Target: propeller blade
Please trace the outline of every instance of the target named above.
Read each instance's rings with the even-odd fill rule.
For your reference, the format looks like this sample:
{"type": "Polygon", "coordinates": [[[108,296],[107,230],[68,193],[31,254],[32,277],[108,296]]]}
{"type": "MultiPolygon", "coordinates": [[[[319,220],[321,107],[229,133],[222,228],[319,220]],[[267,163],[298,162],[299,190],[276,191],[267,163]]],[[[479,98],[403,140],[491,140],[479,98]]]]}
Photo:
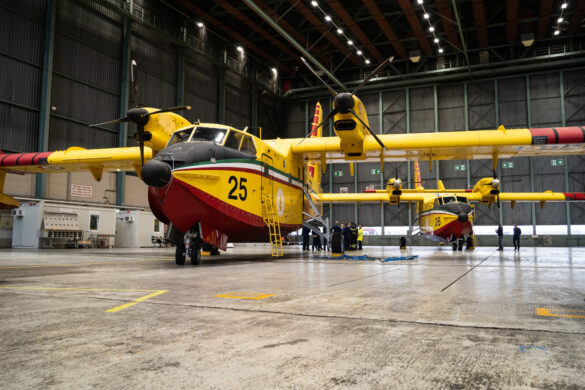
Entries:
{"type": "Polygon", "coordinates": [[[387,150],[386,146],[382,143],[382,142],[376,135],[362,119],[357,115],[353,109],[354,108],[349,109],[349,110],[353,115],[355,117],[361,122],[363,126],[365,126],[370,133],[380,145],[382,148],[387,150]]]}
{"type": "Polygon", "coordinates": [[[142,115],[142,117],[146,117],[151,115],[156,114],[162,113],[179,111],[184,110],[190,110],[191,108],[191,106],[185,105],[183,106],[179,106],[162,109],[155,111],[142,115]]]}
{"type": "MultiPolygon", "coordinates": [[[[302,61],[309,70],[323,83],[332,95],[333,96],[335,97],[337,93],[336,92],[336,91],[327,84],[317,73],[310,65],[307,60],[302,57],[300,57],[302,61]]],[[[344,86],[341,87],[344,89],[346,89],[342,87],[344,86]]]]}
{"type": "Polygon", "coordinates": [[[309,131],[307,135],[297,144],[297,147],[301,143],[312,134],[312,132],[317,130],[322,126],[328,122],[337,112],[337,111],[338,110],[334,109],[329,112],[329,113],[325,118],[316,128],[309,131]]]}
{"type": "Polygon", "coordinates": [[[135,82],[134,71],[134,67],[138,65],[137,64],[136,60],[132,59],[130,68],[131,72],[131,82],[133,94],[134,99],[136,107],[139,107],[139,89],[137,83],[135,82]]]}
{"type": "Polygon", "coordinates": [[[392,62],[394,58],[394,56],[391,57],[383,61],[374,71],[370,73],[370,75],[357,86],[352,93],[352,94],[356,94],[358,90],[366,84],[384,68],[384,67],[392,62]]]}
{"type": "Polygon", "coordinates": [[[499,194],[497,196],[497,204],[499,210],[501,208],[501,204],[499,194]]]}
{"type": "Polygon", "coordinates": [[[122,117],[124,118],[121,118],[114,120],[101,123],[89,125],[88,127],[97,127],[110,124],[115,124],[119,123],[128,122],[128,118],[126,117],[122,117]]]}
{"type": "Polygon", "coordinates": [[[144,166],[144,126],[142,125],[137,125],[137,130],[139,146],[141,158],[141,166],[144,166]]]}

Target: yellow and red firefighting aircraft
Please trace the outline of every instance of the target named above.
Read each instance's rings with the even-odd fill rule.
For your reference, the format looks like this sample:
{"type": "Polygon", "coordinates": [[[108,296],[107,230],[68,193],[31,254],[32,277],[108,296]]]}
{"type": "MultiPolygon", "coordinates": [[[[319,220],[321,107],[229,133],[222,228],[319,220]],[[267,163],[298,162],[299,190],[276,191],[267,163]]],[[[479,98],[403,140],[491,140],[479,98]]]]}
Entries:
{"type": "Polygon", "coordinates": [[[500,192],[500,180],[495,177],[488,177],[480,179],[472,189],[446,189],[439,179],[437,189],[425,189],[422,184],[418,162],[415,162],[415,189],[403,189],[403,182],[398,178],[390,178],[385,190],[374,190],[356,194],[313,194],[312,196],[316,201],[345,203],[352,202],[386,202],[397,205],[401,202],[416,205],[417,216],[413,224],[419,227],[419,234],[433,241],[445,244],[452,244],[453,250],[462,250],[464,244],[470,250],[474,245],[473,229],[474,213],[474,206],[472,202],[487,204],[490,208],[495,202],[500,208],[500,202],[511,202],[512,209],[517,202],[539,202],[542,209],[546,202],[567,201],[585,201],[585,193],[555,193],[551,191],[536,193],[526,193],[500,192]]]}
{"type": "Polygon", "coordinates": [[[496,163],[499,158],[536,155],[585,154],[585,128],[578,127],[508,130],[504,129],[461,132],[375,135],[370,128],[365,107],[355,93],[380,70],[380,66],[352,92],[336,92],[328,86],[334,97],[332,110],[324,121],[320,120],[321,110],[318,104],[310,137],[303,139],[262,139],[249,133],[224,124],[192,123],[171,111],[187,108],[158,109],[143,107],[132,108],[125,117],[109,123],[128,121],[136,124],[139,147],[86,150],[75,146],[64,151],[0,155],[0,204],[5,208],[18,207],[18,201],[2,192],[7,171],[40,173],[89,170],[97,181],[105,170],[135,170],[148,186],[149,203],[156,218],[171,225],[169,239],[177,244],[176,261],[182,265],[189,256],[196,265],[200,260],[200,246],[205,243],[224,250],[228,239],[233,242],[278,242],[280,236],[299,229],[302,225],[307,193],[320,193],[320,178],[326,163],[372,161],[379,161],[383,169],[385,161],[423,160],[427,161],[490,158],[496,163]],[[321,137],[322,125],[332,118],[335,137],[321,137]]]}

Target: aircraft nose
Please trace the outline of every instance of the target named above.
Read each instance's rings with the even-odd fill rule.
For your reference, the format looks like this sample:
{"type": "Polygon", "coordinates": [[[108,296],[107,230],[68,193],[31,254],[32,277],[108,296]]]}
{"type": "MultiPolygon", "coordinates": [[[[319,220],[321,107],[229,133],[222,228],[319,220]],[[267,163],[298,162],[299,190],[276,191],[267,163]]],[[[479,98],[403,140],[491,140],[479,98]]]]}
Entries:
{"type": "Polygon", "coordinates": [[[464,223],[468,221],[468,214],[466,213],[462,213],[458,214],[458,220],[459,222],[464,223]]]}
{"type": "Polygon", "coordinates": [[[143,180],[147,185],[158,188],[162,188],[169,183],[171,176],[171,170],[169,165],[161,161],[157,160],[151,160],[146,163],[142,168],[141,175],[143,180]]]}

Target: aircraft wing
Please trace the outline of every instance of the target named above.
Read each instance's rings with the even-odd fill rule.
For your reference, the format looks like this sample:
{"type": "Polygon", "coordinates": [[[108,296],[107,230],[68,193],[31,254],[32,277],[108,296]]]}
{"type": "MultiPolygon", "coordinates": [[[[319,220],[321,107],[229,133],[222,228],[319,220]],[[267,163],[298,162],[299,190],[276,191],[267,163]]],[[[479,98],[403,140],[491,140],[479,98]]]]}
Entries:
{"type": "MultiPolygon", "coordinates": [[[[15,173],[46,173],[57,172],[90,171],[97,181],[101,180],[103,171],[131,171],[135,170],[140,174],[141,164],[140,147],[129,147],[98,149],[86,149],[78,147],[71,147],[64,151],[32,153],[0,154],[0,171],[15,173]]],[[[148,161],[153,158],[152,148],[144,147],[144,162],[148,161]]]]}
{"type": "MultiPolygon", "coordinates": [[[[326,203],[330,202],[337,203],[347,203],[358,202],[362,203],[373,202],[391,202],[391,197],[394,198],[391,194],[386,191],[378,191],[376,192],[352,193],[339,193],[341,194],[332,193],[312,194],[313,199],[326,203]]],[[[403,193],[400,197],[400,202],[412,202],[426,200],[424,199],[430,195],[421,192],[417,193],[403,193]]]]}
{"type": "MultiPolygon", "coordinates": [[[[399,134],[386,134],[378,136],[388,149],[384,151],[372,136],[365,136],[363,142],[363,151],[365,158],[352,158],[359,161],[393,161],[485,159],[530,156],[545,156],[579,154],[585,154],[585,127],[540,128],[526,129],[505,129],[501,127],[497,130],[451,131],[443,132],[399,134]]],[[[328,163],[345,162],[348,158],[342,149],[341,139],[337,137],[322,137],[324,138],[290,139],[292,152],[308,155],[309,159],[321,159],[324,155],[328,163]]]]}

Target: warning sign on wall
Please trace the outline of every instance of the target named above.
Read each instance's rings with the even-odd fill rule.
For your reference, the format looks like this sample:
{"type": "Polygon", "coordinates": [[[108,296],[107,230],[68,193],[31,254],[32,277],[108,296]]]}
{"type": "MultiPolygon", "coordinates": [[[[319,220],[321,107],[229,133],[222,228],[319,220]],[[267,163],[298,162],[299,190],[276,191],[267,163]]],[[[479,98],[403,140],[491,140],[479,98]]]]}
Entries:
{"type": "Polygon", "coordinates": [[[92,197],[92,186],[75,184],[71,184],[71,196],[74,197],[92,197]]]}

